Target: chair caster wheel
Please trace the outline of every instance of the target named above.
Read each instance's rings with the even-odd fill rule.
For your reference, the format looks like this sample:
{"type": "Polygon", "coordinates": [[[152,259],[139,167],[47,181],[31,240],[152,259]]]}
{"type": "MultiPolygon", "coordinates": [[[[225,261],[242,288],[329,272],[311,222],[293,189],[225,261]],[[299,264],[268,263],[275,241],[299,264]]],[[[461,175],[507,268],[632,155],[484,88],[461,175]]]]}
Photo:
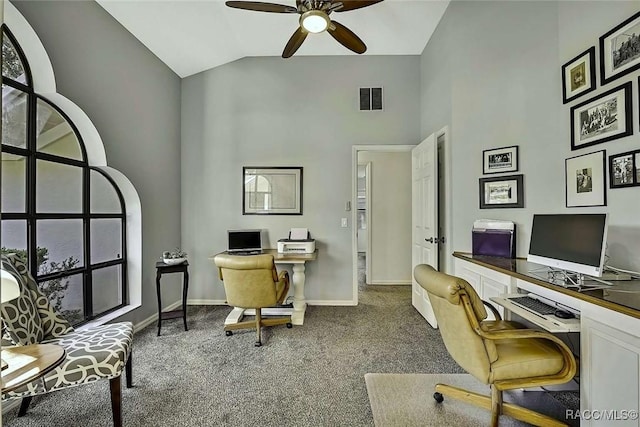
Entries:
{"type": "Polygon", "coordinates": [[[291,329],[293,327],[292,323],[287,323],[286,326],[287,328],[291,329]]]}
{"type": "Polygon", "coordinates": [[[258,341],[254,343],[254,346],[257,347],[261,347],[262,345],[262,343],[258,341]]]}
{"type": "Polygon", "coordinates": [[[233,332],[231,331],[225,331],[226,336],[232,336],[233,334],[233,332]]]}
{"type": "Polygon", "coordinates": [[[444,401],[444,397],[441,393],[437,392],[436,391],[433,395],[433,398],[437,401],[435,402],[442,403],[444,401]]]}

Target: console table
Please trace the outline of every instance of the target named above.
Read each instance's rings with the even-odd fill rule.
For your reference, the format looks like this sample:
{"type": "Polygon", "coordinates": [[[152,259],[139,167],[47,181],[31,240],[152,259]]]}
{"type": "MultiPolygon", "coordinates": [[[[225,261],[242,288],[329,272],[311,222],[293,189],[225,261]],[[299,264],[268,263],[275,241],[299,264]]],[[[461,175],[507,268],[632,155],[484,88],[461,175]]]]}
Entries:
{"type": "Polygon", "coordinates": [[[186,315],[186,307],[189,277],[188,270],[188,263],[186,260],[184,263],[175,265],[169,265],[159,260],[156,264],[157,273],[156,276],[156,286],[158,310],[158,329],[157,336],[160,336],[161,328],[161,324],[163,320],[178,318],[182,317],[183,319],[185,331],[188,331],[186,315]],[[160,280],[163,274],[168,274],[171,273],[183,273],[182,309],[162,312],[161,291],[160,280]]]}
{"type": "MultiPolygon", "coordinates": [[[[303,325],[306,308],[306,300],[304,295],[305,277],[305,263],[316,260],[317,256],[317,250],[312,253],[278,253],[276,249],[264,249],[261,253],[273,255],[275,264],[292,265],[293,274],[291,278],[294,294],[292,307],[280,307],[266,308],[262,309],[262,315],[267,316],[291,316],[291,323],[294,325],[303,325]]],[[[255,310],[235,307],[227,317],[224,325],[241,322],[243,315],[255,315],[255,310]]],[[[213,261],[215,255],[209,258],[213,261]]]]}

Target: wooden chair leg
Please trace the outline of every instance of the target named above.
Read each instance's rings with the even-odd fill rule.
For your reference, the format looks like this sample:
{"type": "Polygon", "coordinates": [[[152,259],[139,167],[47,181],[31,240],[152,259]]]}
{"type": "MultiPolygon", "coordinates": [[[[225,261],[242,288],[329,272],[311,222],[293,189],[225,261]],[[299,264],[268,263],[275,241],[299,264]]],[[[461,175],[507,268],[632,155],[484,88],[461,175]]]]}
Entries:
{"type": "Polygon", "coordinates": [[[131,352],[125,366],[126,382],[126,387],[131,389],[132,385],[132,379],[133,381],[132,372],[132,354],[131,352]]]}
{"type": "Polygon", "coordinates": [[[122,398],[121,387],[121,376],[119,376],[110,380],[111,402],[113,418],[113,423],[114,427],[122,427],[122,421],[121,402],[122,398]]]}
{"type": "Polygon", "coordinates": [[[25,415],[32,400],[32,396],[28,396],[23,398],[22,399],[18,414],[18,417],[21,417],[25,415]]]}
{"type": "Polygon", "coordinates": [[[495,386],[491,385],[491,427],[498,427],[499,423],[499,418],[501,414],[502,410],[502,392],[498,390],[495,386]]]}

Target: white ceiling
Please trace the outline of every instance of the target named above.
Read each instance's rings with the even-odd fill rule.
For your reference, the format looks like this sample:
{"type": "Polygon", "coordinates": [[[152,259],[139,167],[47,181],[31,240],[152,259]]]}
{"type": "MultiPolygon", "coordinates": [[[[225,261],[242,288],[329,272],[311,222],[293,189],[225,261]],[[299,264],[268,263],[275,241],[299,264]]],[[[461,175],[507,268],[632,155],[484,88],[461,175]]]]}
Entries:
{"type": "MultiPolygon", "coordinates": [[[[284,46],[298,26],[299,14],[287,14],[256,12],[229,8],[220,0],[96,0],[99,4],[182,78],[248,56],[281,56],[284,46]]],[[[447,7],[450,0],[385,0],[381,3],[360,9],[331,14],[331,18],[348,27],[364,41],[368,48],[365,55],[417,55],[421,53],[447,7]]],[[[342,46],[326,33],[310,34],[294,56],[315,55],[357,55],[342,46]]],[[[269,2],[295,6],[295,0],[269,0],[269,2]]]]}

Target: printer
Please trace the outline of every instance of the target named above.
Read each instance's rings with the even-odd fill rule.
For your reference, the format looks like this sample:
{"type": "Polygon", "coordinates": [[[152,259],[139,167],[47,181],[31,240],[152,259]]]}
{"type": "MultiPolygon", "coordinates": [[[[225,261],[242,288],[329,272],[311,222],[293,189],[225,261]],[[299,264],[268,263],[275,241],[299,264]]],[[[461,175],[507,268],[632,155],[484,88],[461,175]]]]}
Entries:
{"type": "Polygon", "coordinates": [[[309,254],[315,252],[315,240],[310,238],[310,234],[307,228],[292,228],[289,233],[289,237],[284,239],[279,239],[277,242],[277,249],[278,253],[290,254],[294,253],[303,254],[309,254]]]}

